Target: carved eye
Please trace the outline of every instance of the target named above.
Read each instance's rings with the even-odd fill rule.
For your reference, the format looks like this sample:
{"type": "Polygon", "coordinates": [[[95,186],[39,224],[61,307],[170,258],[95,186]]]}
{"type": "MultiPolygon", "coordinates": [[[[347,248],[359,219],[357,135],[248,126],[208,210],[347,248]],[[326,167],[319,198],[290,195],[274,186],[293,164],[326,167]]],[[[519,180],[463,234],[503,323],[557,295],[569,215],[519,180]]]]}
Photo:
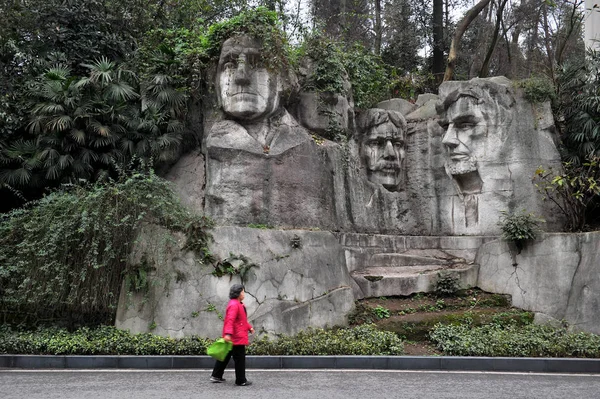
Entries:
{"type": "Polygon", "coordinates": [[[225,70],[232,69],[237,67],[237,63],[233,61],[227,61],[229,62],[225,62],[222,67],[224,71],[225,70]]]}
{"type": "Polygon", "coordinates": [[[392,143],[395,148],[400,148],[404,147],[404,142],[399,140],[394,140],[392,143]]]}

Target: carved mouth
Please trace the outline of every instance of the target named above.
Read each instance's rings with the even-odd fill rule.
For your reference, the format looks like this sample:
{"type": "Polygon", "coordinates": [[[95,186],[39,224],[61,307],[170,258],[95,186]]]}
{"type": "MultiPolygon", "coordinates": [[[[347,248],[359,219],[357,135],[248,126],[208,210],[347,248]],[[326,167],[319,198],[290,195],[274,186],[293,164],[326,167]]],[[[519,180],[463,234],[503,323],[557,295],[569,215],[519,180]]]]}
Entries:
{"type": "Polygon", "coordinates": [[[377,172],[381,172],[390,174],[394,174],[400,169],[398,165],[394,164],[387,164],[389,165],[385,165],[379,166],[374,169],[373,170],[377,172]]]}
{"type": "Polygon", "coordinates": [[[451,160],[455,161],[459,161],[466,160],[470,159],[470,155],[465,153],[450,153],[449,156],[451,160]]]}

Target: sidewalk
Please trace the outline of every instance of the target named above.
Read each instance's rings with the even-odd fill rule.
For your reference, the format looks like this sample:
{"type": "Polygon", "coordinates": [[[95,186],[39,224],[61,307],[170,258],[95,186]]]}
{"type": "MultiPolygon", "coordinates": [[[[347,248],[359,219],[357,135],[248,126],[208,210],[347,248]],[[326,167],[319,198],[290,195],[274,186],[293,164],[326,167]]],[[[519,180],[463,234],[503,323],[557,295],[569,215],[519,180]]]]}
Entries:
{"type": "MultiPolygon", "coordinates": [[[[382,370],[483,371],[560,373],[600,373],[600,359],[566,358],[522,358],[490,357],[404,356],[247,356],[246,364],[248,369],[345,369],[382,370]]],[[[214,360],[207,356],[54,356],[29,355],[0,355],[0,368],[39,369],[207,369],[213,368],[214,360]]]]}

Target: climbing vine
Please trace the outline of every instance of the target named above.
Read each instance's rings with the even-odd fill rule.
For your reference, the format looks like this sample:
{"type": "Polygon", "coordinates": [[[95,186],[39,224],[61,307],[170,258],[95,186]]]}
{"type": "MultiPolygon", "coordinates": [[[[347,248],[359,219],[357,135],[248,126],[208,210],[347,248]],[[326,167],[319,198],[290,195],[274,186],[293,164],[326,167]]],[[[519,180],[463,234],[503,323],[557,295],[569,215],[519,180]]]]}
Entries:
{"type": "Polygon", "coordinates": [[[111,321],[115,313],[122,281],[130,292],[144,292],[149,286],[149,275],[155,265],[147,257],[135,262],[131,255],[140,231],[144,225],[155,225],[172,232],[183,232],[187,238],[186,247],[197,252],[200,258],[211,260],[207,248],[211,237],[207,230],[213,225],[209,219],[189,212],[178,200],[169,183],[158,177],[145,163],[118,169],[120,174],[118,179],[86,186],[66,186],[23,208],[0,217],[0,315],[11,321],[34,320],[40,317],[61,319],[75,317],[82,320],[111,321]]]}

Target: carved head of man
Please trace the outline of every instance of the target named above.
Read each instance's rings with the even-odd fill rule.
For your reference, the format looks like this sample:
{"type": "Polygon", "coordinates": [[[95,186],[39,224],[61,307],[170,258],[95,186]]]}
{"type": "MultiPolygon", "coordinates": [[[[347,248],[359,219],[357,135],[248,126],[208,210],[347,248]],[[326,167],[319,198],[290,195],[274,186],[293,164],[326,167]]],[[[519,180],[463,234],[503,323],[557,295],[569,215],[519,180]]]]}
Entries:
{"type": "Polygon", "coordinates": [[[361,115],[360,121],[361,141],[361,154],[366,166],[367,177],[371,182],[381,184],[390,191],[396,191],[401,181],[401,173],[405,157],[406,131],[407,126],[404,117],[398,112],[379,109],[370,109],[361,115]]]}
{"type": "Polygon", "coordinates": [[[260,41],[249,36],[243,35],[230,37],[223,43],[218,64],[217,77],[216,83],[219,100],[224,112],[235,119],[246,121],[254,121],[267,118],[279,108],[281,84],[280,74],[267,69],[263,61],[263,47],[260,41]]]}
{"type": "Polygon", "coordinates": [[[478,170],[478,162],[496,162],[500,157],[509,131],[508,127],[513,117],[511,107],[514,102],[514,98],[509,92],[508,86],[495,83],[491,80],[475,79],[468,82],[448,82],[440,87],[440,103],[437,110],[442,114],[441,124],[446,130],[441,141],[447,150],[448,159],[446,165],[447,172],[451,175],[464,175],[478,170]]]}
{"type": "Polygon", "coordinates": [[[293,111],[299,122],[309,130],[329,139],[334,139],[337,134],[347,134],[350,127],[354,125],[354,104],[352,96],[351,85],[347,75],[344,71],[342,78],[342,85],[337,92],[319,90],[315,81],[318,61],[306,58],[301,61],[300,72],[300,91],[293,111]]]}

